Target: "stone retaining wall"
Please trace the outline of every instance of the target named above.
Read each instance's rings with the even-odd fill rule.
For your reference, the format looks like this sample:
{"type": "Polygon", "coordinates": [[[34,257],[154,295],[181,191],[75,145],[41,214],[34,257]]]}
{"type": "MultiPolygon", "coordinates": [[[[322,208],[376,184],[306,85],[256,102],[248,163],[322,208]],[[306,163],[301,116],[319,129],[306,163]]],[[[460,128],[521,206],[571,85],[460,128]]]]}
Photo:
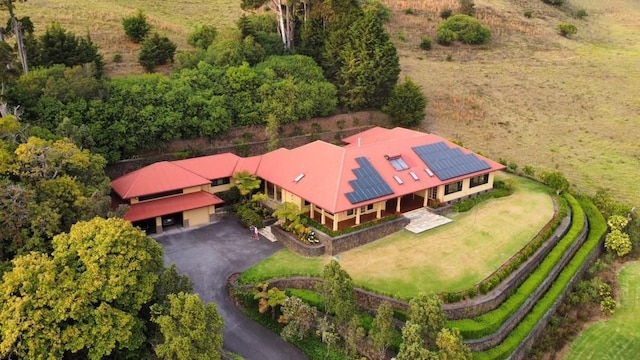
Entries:
{"type": "Polygon", "coordinates": [[[519,345],[509,358],[509,360],[521,360],[527,358],[527,352],[541,335],[548,323],[552,315],[556,312],[558,307],[562,302],[570,290],[575,286],[576,282],[583,278],[583,275],[601,254],[603,250],[605,235],[603,235],[596,247],[587,258],[573,277],[572,277],[563,291],[543,317],[534,327],[527,337],[519,345]]]}
{"type": "Polygon", "coordinates": [[[310,245],[302,243],[299,239],[292,235],[288,232],[284,230],[278,225],[271,225],[271,230],[273,234],[278,241],[282,243],[290,250],[300,255],[310,257],[315,257],[323,255],[326,251],[325,244],[321,243],[317,245],[310,245]]]}
{"type": "Polygon", "coordinates": [[[563,255],[548,275],[533,293],[529,297],[521,307],[494,333],[479,339],[473,339],[464,342],[474,351],[481,351],[489,349],[496,346],[501,343],[530,311],[537,302],[547,291],[560,273],[587,239],[589,231],[588,220],[585,213],[585,225],[580,234],[563,255]]]}
{"type": "Polygon", "coordinates": [[[325,241],[327,255],[334,255],[372,242],[399,231],[407,225],[411,221],[404,217],[399,217],[398,219],[387,221],[346,234],[331,238],[322,233],[319,238],[321,241],[325,241]]]}

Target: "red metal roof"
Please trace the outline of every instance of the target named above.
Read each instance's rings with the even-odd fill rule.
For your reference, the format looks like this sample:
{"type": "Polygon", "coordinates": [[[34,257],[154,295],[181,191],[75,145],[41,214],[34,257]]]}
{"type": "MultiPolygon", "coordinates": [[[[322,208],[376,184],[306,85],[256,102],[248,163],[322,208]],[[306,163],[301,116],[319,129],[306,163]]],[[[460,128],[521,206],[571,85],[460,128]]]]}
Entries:
{"type": "Polygon", "coordinates": [[[192,158],[183,160],[173,161],[172,164],[179,166],[193,173],[201,176],[207,179],[211,180],[228,177],[233,173],[238,161],[243,159],[232,153],[222,153],[224,154],[219,154],[192,158]]]}
{"type": "Polygon", "coordinates": [[[209,180],[170,162],[162,161],[150,165],[122,176],[112,181],[111,185],[114,191],[123,199],[128,199],[141,196],[154,194],[208,184],[209,180]]]}
{"type": "Polygon", "coordinates": [[[215,195],[202,191],[192,193],[153,200],[145,202],[133,204],[123,218],[132,222],[170,214],[219,204],[224,202],[215,195]]]}
{"type": "Polygon", "coordinates": [[[276,151],[264,154],[256,175],[266,180],[284,188],[332,213],[343,211],[356,207],[412,193],[429,188],[458,181],[465,178],[504,169],[502,165],[476,154],[478,158],[486,161],[490,169],[442,181],[436,176],[429,176],[425,171],[426,166],[412,149],[412,147],[440,142],[444,142],[449,148],[459,148],[465,153],[473,153],[434,134],[428,134],[401,128],[390,129],[374,128],[353,136],[347,140],[356,141],[342,147],[319,141],[286,151],[276,151]],[[372,199],[355,204],[350,203],[345,194],[354,190],[349,182],[357,178],[352,170],[361,166],[355,160],[360,157],[366,158],[389,186],[393,189],[393,194],[372,199]],[[385,155],[400,155],[409,168],[400,171],[395,169],[385,155]],[[300,174],[305,174],[298,182],[294,181],[300,174]],[[410,175],[411,171],[418,177],[417,181],[410,175]],[[402,185],[395,180],[395,176],[401,179],[402,185]],[[361,141],[358,147],[358,137],[361,141]]]}

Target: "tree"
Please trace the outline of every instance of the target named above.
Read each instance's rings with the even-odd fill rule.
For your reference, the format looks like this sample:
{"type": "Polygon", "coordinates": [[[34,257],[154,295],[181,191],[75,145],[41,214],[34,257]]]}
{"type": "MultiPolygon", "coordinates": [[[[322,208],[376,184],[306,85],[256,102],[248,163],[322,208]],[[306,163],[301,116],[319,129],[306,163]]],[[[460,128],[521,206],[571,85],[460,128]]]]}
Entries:
{"type": "Polygon", "coordinates": [[[154,289],[153,297],[151,302],[163,306],[168,302],[168,295],[173,294],[177,294],[181,292],[186,293],[191,293],[193,290],[193,284],[188,276],[179,274],[175,264],[171,264],[171,266],[163,269],[159,276],[154,289]]]}
{"type": "Polygon", "coordinates": [[[143,41],[148,34],[151,29],[151,25],[147,21],[146,17],[142,11],[143,10],[138,10],[137,14],[133,16],[123,18],[123,27],[126,35],[134,42],[139,43],[143,41]]]}
{"type": "Polygon", "coordinates": [[[270,307],[272,314],[272,318],[275,319],[275,315],[277,307],[282,305],[286,302],[287,298],[286,293],[275,287],[269,288],[269,283],[264,283],[258,286],[258,291],[254,294],[254,298],[259,300],[258,304],[259,312],[264,314],[270,307]]]}
{"type": "Polygon", "coordinates": [[[0,285],[0,358],[15,354],[23,358],[62,358],[64,354],[77,354],[83,358],[100,359],[118,349],[136,349],[144,342],[143,323],[138,314],[143,305],[151,299],[158,271],[162,266],[162,248],[153,240],[124,220],[96,218],[90,221],[76,223],[69,232],[54,236],[52,255],[33,253],[15,258],[12,270],[4,275],[3,281],[0,285]],[[24,306],[26,300],[30,306],[24,306]]]}
{"type": "Polygon", "coordinates": [[[431,352],[424,348],[424,341],[421,335],[421,326],[410,320],[405,323],[405,325],[402,330],[402,342],[400,346],[398,354],[396,358],[398,360],[425,360],[433,358],[431,352]]]}
{"type": "Polygon", "coordinates": [[[217,29],[213,26],[207,25],[203,25],[198,27],[187,37],[187,42],[191,45],[197,48],[205,50],[213,43],[217,35],[217,29]]]}
{"type": "Polygon", "coordinates": [[[178,47],[165,36],[161,37],[157,32],[152,37],[148,38],[143,41],[142,46],[138,58],[139,63],[144,67],[146,71],[151,72],[155,69],[156,66],[165,64],[169,62],[173,62],[176,49],[178,47]]]}
{"type": "Polygon", "coordinates": [[[424,340],[426,348],[431,350],[436,348],[436,339],[438,332],[446,325],[446,316],[442,310],[442,304],[440,298],[434,294],[429,294],[421,293],[417,296],[409,301],[409,317],[413,323],[419,326],[421,336],[424,340]]]}
{"type": "Polygon", "coordinates": [[[436,343],[439,349],[439,359],[444,360],[471,360],[473,357],[472,353],[469,347],[464,344],[462,336],[460,335],[460,331],[456,328],[452,329],[444,328],[437,335],[436,343]]]}
{"type": "Polygon", "coordinates": [[[395,330],[393,319],[393,308],[389,302],[385,301],[378,308],[369,333],[369,337],[372,343],[373,349],[377,350],[378,359],[382,360],[386,359],[386,354],[387,350],[392,343],[395,330]]]}
{"type": "Polygon", "coordinates": [[[339,98],[341,102],[351,110],[355,110],[367,108],[380,108],[386,103],[397,81],[400,70],[397,52],[383,26],[382,20],[375,16],[374,12],[369,12],[351,25],[346,36],[346,42],[339,51],[336,61],[338,67],[336,79],[339,98]]]}
{"type": "Polygon", "coordinates": [[[327,314],[335,314],[335,320],[339,323],[344,322],[351,318],[355,311],[355,302],[352,279],[346,271],[342,269],[337,261],[333,260],[323,268],[322,282],[318,284],[318,290],[323,299],[325,310],[327,314]]]}
{"type": "Polygon", "coordinates": [[[161,359],[182,360],[198,360],[221,359],[223,339],[222,333],[223,319],[218,313],[215,303],[203,304],[198,295],[181,292],[179,294],[168,294],[169,305],[165,308],[154,305],[151,310],[157,314],[152,317],[153,321],[159,325],[163,338],[163,342],[155,346],[155,352],[161,359]]]}
{"type": "Polygon", "coordinates": [[[7,8],[13,32],[16,37],[16,44],[18,49],[18,53],[20,58],[23,71],[25,74],[29,72],[29,69],[26,49],[25,48],[22,28],[22,24],[17,18],[14,12],[14,2],[19,1],[23,2],[27,0],[2,0],[0,4],[3,7],[7,8]]]}
{"type": "Polygon", "coordinates": [[[355,358],[358,352],[358,345],[363,342],[366,336],[366,332],[360,323],[360,318],[354,314],[351,318],[346,325],[346,330],[344,334],[345,352],[349,358],[355,358]]]}
{"type": "Polygon", "coordinates": [[[281,308],[282,315],[279,317],[278,322],[285,324],[281,332],[281,336],[286,339],[291,339],[295,338],[301,340],[311,332],[315,327],[318,316],[318,312],[316,308],[306,303],[298,297],[291,296],[286,298],[281,308]]]}
{"type": "Polygon", "coordinates": [[[241,195],[247,199],[250,194],[255,190],[260,189],[261,180],[254,175],[245,170],[234,173],[231,179],[231,185],[237,187],[241,195]]]}
{"type": "Polygon", "coordinates": [[[421,87],[417,85],[409,78],[405,78],[404,82],[396,85],[393,90],[388,102],[383,110],[390,118],[394,125],[405,127],[414,127],[419,125],[425,118],[425,108],[427,101],[422,92],[421,87]]]}
{"type": "Polygon", "coordinates": [[[36,66],[45,67],[49,67],[55,64],[62,64],[68,67],[90,63],[95,67],[94,75],[98,77],[102,75],[104,64],[102,55],[98,54],[98,49],[89,36],[85,38],[78,38],[72,33],[67,31],[57,22],[46,28],[46,32],[37,39],[37,53],[31,58],[30,63],[36,66]]]}

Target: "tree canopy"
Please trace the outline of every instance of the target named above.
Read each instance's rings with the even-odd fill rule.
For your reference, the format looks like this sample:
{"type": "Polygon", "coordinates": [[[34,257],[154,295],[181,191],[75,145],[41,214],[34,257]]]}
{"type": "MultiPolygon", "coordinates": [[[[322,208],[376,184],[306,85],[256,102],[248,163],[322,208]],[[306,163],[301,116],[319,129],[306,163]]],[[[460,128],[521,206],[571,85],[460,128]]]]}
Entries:
{"type": "Polygon", "coordinates": [[[53,255],[33,253],[13,259],[13,269],[4,275],[0,290],[0,356],[8,356],[12,354],[27,358],[61,358],[66,353],[81,353],[90,359],[99,359],[119,348],[135,349],[144,342],[143,323],[138,314],[143,305],[151,299],[157,277],[156,272],[162,268],[162,249],[158,244],[128,222],[118,219],[106,219],[96,218],[86,222],[79,222],[72,227],[70,232],[58,235],[53,239],[53,255]]]}

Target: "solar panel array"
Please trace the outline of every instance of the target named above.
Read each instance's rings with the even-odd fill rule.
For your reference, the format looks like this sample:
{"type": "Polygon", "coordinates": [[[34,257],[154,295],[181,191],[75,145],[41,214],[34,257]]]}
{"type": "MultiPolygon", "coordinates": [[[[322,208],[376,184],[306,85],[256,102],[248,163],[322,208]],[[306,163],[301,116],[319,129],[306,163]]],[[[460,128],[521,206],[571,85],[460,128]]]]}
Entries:
{"type": "Polygon", "coordinates": [[[354,190],[354,191],[345,194],[350,203],[354,204],[380,197],[393,194],[393,191],[371,164],[369,160],[364,157],[359,157],[354,160],[361,166],[358,168],[352,169],[357,178],[348,182],[354,190]]]}
{"type": "Polygon", "coordinates": [[[485,161],[480,159],[474,154],[465,154],[460,148],[451,148],[443,142],[436,143],[414,147],[412,149],[440,180],[445,180],[473,173],[479,171],[489,169],[490,165],[485,161]]]}

